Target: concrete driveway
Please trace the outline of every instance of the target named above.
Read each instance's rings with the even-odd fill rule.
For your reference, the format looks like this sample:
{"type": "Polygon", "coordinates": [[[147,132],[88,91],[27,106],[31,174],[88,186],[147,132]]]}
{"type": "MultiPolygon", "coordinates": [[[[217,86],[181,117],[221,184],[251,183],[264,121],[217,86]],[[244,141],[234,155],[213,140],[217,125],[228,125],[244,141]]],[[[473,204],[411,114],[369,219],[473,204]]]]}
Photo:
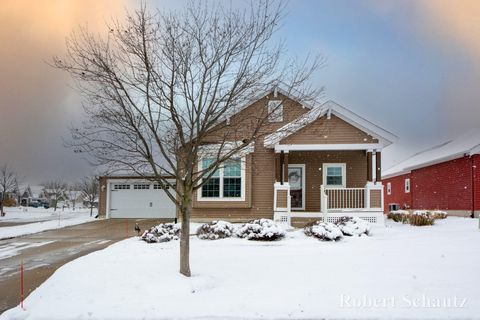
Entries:
{"type": "Polygon", "coordinates": [[[26,297],[56,271],[62,265],[79,257],[104,248],[127,237],[135,236],[134,226],[136,221],[143,230],[165,221],[158,219],[112,219],[108,220],[101,220],[83,224],[6,240],[0,240],[0,313],[19,304],[20,298],[20,266],[23,260],[24,269],[25,293],[26,297]]]}

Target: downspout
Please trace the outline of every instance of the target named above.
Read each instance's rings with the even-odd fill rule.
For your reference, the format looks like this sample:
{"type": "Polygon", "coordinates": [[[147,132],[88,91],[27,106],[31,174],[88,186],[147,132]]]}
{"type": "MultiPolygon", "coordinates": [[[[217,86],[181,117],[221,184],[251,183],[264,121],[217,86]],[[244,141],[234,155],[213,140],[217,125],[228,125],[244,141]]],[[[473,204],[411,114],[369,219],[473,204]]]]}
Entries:
{"type": "Polygon", "coordinates": [[[471,188],[472,192],[471,197],[471,218],[474,218],[475,210],[475,171],[474,158],[471,154],[470,158],[471,162],[471,188]]]}

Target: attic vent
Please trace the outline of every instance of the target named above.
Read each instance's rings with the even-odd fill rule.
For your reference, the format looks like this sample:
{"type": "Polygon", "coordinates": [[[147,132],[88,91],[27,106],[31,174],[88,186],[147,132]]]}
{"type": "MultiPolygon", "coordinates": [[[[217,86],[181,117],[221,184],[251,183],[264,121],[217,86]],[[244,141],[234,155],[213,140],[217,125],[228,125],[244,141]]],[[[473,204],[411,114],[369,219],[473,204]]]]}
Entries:
{"type": "Polygon", "coordinates": [[[272,100],[268,102],[268,121],[271,122],[283,122],[283,108],[282,101],[280,100],[272,100]]]}

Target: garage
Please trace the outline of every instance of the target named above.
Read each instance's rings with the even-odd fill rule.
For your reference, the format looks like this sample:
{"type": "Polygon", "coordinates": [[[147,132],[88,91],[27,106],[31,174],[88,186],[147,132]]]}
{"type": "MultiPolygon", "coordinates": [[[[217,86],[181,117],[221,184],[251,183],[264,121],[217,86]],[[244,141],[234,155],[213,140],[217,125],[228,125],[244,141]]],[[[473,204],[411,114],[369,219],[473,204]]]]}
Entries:
{"type": "Polygon", "coordinates": [[[168,196],[165,190],[157,183],[153,183],[147,180],[139,180],[135,181],[127,180],[108,180],[107,195],[106,218],[175,218],[175,206],[168,196]]]}

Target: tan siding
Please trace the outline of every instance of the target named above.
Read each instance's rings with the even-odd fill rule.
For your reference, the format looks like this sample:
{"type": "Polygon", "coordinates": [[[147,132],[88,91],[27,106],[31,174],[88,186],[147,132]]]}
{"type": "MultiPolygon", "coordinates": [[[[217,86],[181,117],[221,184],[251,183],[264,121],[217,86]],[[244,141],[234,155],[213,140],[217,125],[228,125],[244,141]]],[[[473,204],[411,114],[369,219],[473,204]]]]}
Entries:
{"type": "Polygon", "coordinates": [[[322,172],[324,163],[346,163],[346,169],[347,173],[346,182],[346,186],[350,188],[357,187],[364,187],[366,183],[367,172],[366,157],[365,151],[357,150],[353,151],[313,151],[289,152],[289,164],[305,164],[305,173],[306,179],[305,183],[306,191],[306,202],[305,211],[320,211],[320,187],[322,183],[323,176],[322,172]]]}
{"type": "MultiPolygon", "coordinates": [[[[263,140],[266,135],[276,130],[287,123],[292,121],[309,110],[304,108],[298,103],[287,99],[279,94],[278,98],[269,97],[272,99],[284,99],[284,113],[283,122],[265,124],[259,132],[255,141],[255,150],[250,156],[251,165],[246,166],[251,169],[250,180],[250,199],[251,203],[248,205],[244,204],[233,207],[231,202],[209,202],[208,207],[198,207],[198,201],[194,200],[192,211],[192,219],[197,220],[220,219],[224,219],[232,221],[246,221],[257,218],[273,218],[273,186],[275,178],[275,155],[273,149],[268,149],[263,146],[263,140]]],[[[258,114],[266,111],[268,96],[261,99],[245,109],[236,116],[240,118],[245,117],[251,117],[252,114],[258,114]]],[[[216,139],[224,138],[225,130],[220,130],[211,136],[213,143],[216,139]]],[[[242,140],[242,133],[238,132],[234,136],[227,131],[230,140],[242,140]]],[[[244,126],[245,136],[251,135],[251,131],[248,126],[244,126]]],[[[232,119],[231,122],[234,127],[238,120],[232,119]]]]}
{"type": "Polygon", "coordinates": [[[287,190],[278,190],[277,193],[277,202],[276,204],[277,208],[286,208],[287,206],[287,190]]]}
{"type": "Polygon", "coordinates": [[[381,190],[371,190],[370,193],[370,207],[373,208],[381,208],[381,190]]]}
{"type": "Polygon", "coordinates": [[[283,144],[331,144],[336,143],[376,143],[379,141],[366,133],[341,119],[333,115],[332,115],[330,120],[325,116],[313,122],[297,132],[284,139],[279,143],[283,144]]]}

